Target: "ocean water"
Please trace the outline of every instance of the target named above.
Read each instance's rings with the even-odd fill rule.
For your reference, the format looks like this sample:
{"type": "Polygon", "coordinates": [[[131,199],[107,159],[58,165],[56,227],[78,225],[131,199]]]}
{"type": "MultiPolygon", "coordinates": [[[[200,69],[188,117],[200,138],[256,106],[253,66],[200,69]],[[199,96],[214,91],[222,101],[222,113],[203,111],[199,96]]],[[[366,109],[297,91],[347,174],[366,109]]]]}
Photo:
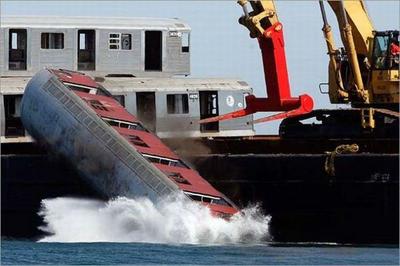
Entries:
{"type": "Polygon", "coordinates": [[[289,244],[267,243],[252,245],[243,244],[221,245],[160,244],[140,243],[51,243],[20,241],[2,241],[1,252],[1,265],[45,264],[87,264],[96,265],[129,264],[212,264],[253,264],[268,264],[272,265],[289,264],[348,265],[399,265],[399,252],[397,247],[370,247],[342,246],[330,244],[289,244]]]}
{"type": "Polygon", "coordinates": [[[106,264],[258,264],[306,264],[377,265],[381,264],[399,265],[399,246],[364,246],[338,245],[334,243],[275,243],[268,232],[270,217],[263,214],[257,204],[243,209],[243,214],[237,214],[228,221],[211,215],[209,209],[193,202],[176,197],[155,204],[147,199],[136,199],[118,198],[105,202],[86,199],[70,198],[43,199],[40,213],[46,224],[40,229],[47,235],[35,241],[22,241],[3,239],[1,243],[1,265],[48,264],[89,264],[93,265],[106,264]]]}

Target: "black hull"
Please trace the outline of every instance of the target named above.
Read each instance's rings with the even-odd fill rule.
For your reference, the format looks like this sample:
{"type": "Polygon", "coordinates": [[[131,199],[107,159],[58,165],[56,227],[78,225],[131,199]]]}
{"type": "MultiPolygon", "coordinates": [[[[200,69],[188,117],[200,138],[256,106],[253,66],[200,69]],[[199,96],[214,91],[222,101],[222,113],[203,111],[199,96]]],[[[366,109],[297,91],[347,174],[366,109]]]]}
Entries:
{"type": "MultiPolygon", "coordinates": [[[[363,153],[357,154],[338,155],[335,159],[335,176],[329,176],[324,170],[325,154],[253,154],[195,155],[187,157],[206,179],[237,203],[244,206],[251,202],[261,202],[264,211],[272,216],[270,229],[275,241],[304,242],[375,243],[399,243],[399,186],[398,182],[399,172],[399,154],[363,153]]],[[[43,151],[38,154],[28,154],[27,151],[38,151],[37,146],[20,145],[21,154],[10,155],[2,154],[2,235],[12,237],[38,237],[40,232],[37,228],[43,221],[36,215],[42,198],[65,196],[90,197],[99,197],[78,176],[70,167],[52,155],[48,155],[43,151]]],[[[6,144],[2,151],[19,151],[15,145],[6,144]]]]}
{"type": "Polygon", "coordinates": [[[24,238],[36,239],[44,233],[37,228],[43,224],[43,219],[37,214],[40,209],[41,200],[47,198],[54,198],[62,196],[66,196],[88,198],[102,198],[92,188],[81,180],[73,169],[59,158],[53,155],[41,154],[31,154],[5,155],[3,154],[1,158],[1,171],[2,175],[1,182],[1,231],[3,237],[24,238]]]}
{"type": "Polygon", "coordinates": [[[245,205],[258,202],[262,204],[264,211],[272,216],[271,225],[271,233],[276,241],[305,242],[371,243],[390,243],[397,244],[399,240],[399,195],[398,170],[399,160],[398,155],[381,155],[376,154],[348,155],[337,156],[335,160],[336,176],[327,175],[324,168],[326,155],[262,155],[217,155],[192,158],[202,175],[206,177],[212,184],[233,200],[245,205]]]}

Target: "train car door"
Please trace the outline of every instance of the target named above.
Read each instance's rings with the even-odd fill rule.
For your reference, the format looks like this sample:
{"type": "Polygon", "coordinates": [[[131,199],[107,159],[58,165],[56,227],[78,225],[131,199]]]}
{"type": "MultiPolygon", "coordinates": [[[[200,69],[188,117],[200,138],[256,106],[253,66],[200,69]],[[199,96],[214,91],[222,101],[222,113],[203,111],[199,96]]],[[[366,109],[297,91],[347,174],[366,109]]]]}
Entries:
{"type": "Polygon", "coordinates": [[[25,29],[10,29],[9,32],[9,60],[8,69],[11,70],[26,70],[27,68],[27,30],[25,29]]]}
{"type": "MultiPolygon", "coordinates": [[[[216,91],[201,91],[199,92],[200,100],[200,119],[204,119],[217,116],[219,115],[218,102],[218,92],[216,91]]],[[[219,130],[219,122],[211,122],[213,123],[201,124],[200,127],[200,131],[203,132],[218,132],[219,130]]]]}
{"type": "Polygon", "coordinates": [[[162,71],[162,31],[145,31],[145,71],[162,71]]]}
{"type": "Polygon", "coordinates": [[[96,37],[95,30],[78,30],[78,70],[95,70],[96,50],[95,52],[96,42],[96,37]]]}
{"type": "Polygon", "coordinates": [[[153,132],[155,132],[156,128],[156,114],[155,93],[153,92],[136,92],[136,98],[137,116],[140,121],[145,125],[145,127],[153,132]]]}
{"type": "Polygon", "coordinates": [[[3,107],[4,109],[4,116],[0,119],[5,119],[4,128],[2,134],[9,137],[25,136],[25,130],[22,123],[20,116],[20,106],[22,98],[22,95],[3,95],[4,103],[3,107]]]}

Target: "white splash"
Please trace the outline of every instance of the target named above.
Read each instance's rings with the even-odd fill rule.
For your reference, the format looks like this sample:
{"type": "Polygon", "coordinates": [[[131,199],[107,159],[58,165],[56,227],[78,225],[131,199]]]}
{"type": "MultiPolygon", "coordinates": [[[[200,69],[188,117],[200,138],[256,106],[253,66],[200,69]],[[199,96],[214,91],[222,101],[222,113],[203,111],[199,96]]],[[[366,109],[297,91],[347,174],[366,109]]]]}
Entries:
{"type": "Polygon", "coordinates": [[[268,225],[271,217],[262,215],[258,206],[246,208],[239,214],[234,215],[229,221],[213,216],[208,208],[195,202],[180,199],[168,200],[155,204],[146,198],[134,199],[120,197],[106,202],[74,198],[64,198],[46,199],[42,201],[42,207],[39,213],[47,224],[39,229],[50,234],[39,241],[46,242],[133,242],[166,243],[213,244],[244,243],[257,243],[268,238],[268,225]]]}

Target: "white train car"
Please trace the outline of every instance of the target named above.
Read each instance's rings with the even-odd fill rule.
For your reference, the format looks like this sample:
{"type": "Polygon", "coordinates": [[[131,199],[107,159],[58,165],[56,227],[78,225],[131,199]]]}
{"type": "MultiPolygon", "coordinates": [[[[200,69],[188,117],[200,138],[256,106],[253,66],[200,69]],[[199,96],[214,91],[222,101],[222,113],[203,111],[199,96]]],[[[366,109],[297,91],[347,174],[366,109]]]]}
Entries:
{"type": "Polygon", "coordinates": [[[162,138],[183,137],[254,136],[254,132],[251,116],[233,120],[201,125],[196,122],[200,119],[215,116],[243,108],[245,95],[252,93],[252,89],[246,82],[234,79],[195,79],[183,77],[190,74],[190,28],[188,24],[179,19],[147,18],[35,17],[2,17],[0,40],[0,122],[1,142],[32,141],[23,128],[20,118],[20,104],[26,84],[33,75],[44,68],[65,69],[82,72],[93,77],[125,105],[128,111],[135,115],[162,138]]]}
{"type": "Polygon", "coordinates": [[[141,77],[145,76],[158,77],[168,77],[176,75],[190,75],[190,27],[184,21],[177,19],[149,18],[121,18],[61,17],[2,17],[0,45],[0,67],[2,76],[31,76],[43,68],[61,68],[78,71],[85,72],[93,76],[124,76],[141,77]]]}
{"type": "MultiPolygon", "coordinates": [[[[125,106],[128,111],[136,116],[151,130],[162,138],[187,137],[191,138],[233,136],[250,136],[255,134],[251,115],[243,118],[200,125],[198,120],[237,110],[243,108],[245,103],[244,96],[252,92],[251,88],[246,82],[234,79],[203,79],[181,78],[142,78],[120,77],[107,77],[96,79],[99,83],[108,89],[121,104],[125,106]]],[[[0,102],[1,115],[0,120],[2,141],[13,137],[23,137],[27,135],[20,120],[20,104],[25,87],[30,78],[26,77],[1,77],[0,102]]]]}

